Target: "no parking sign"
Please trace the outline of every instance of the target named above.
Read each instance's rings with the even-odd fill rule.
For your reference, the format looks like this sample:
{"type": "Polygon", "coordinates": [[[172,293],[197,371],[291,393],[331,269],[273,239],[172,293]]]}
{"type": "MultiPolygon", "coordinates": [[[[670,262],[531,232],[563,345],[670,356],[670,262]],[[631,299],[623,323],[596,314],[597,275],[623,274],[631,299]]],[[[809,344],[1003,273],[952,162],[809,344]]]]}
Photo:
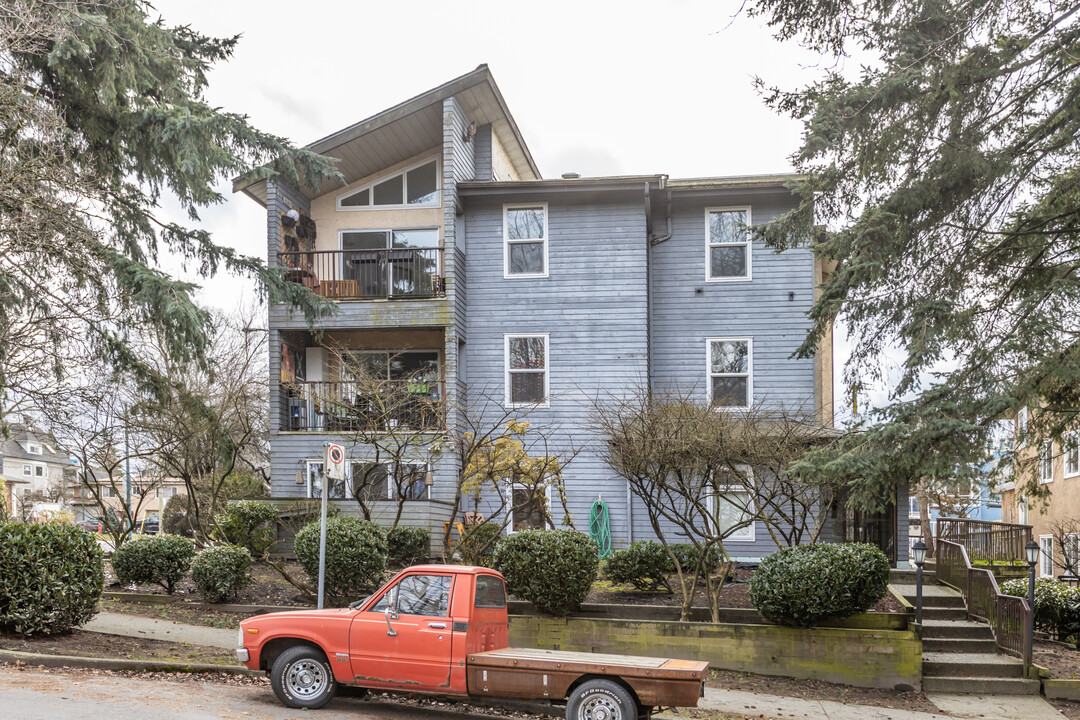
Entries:
{"type": "Polygon", "coordinates": [[[325,463],[326,477],[331,480],[345,480],[345,449],[342,445],[326,442],[325,463]]]}

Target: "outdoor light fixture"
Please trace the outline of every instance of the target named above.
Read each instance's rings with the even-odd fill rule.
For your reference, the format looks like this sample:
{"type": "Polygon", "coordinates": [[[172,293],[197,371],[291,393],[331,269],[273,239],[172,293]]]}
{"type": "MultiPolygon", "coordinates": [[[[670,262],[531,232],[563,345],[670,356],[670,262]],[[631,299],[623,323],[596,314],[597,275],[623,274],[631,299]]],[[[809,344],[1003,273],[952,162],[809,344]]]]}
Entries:
{"type": "Polygon", "coordinates": [[[1040,552],[1040,546],[1032,540],[1029,540],[1025,547],[1025,553],[1027,562],[1032,569],[1038,563],[1040,552]]]}
{"type": "Polygon", "coordinates": [[[924,542],[920,539],[912,547],[912,559],[915,565],[920,568],[924,565],[928,549],[924,542]]]}
{"type": "Polygon", "coordinates": [[[916,621],[921,627],[922,621],[922,591],[923,581],[922,574],[927,552],[927,547],[923,541],[919,539],[911,547],[912,560],[916,566],[916,621]]]}

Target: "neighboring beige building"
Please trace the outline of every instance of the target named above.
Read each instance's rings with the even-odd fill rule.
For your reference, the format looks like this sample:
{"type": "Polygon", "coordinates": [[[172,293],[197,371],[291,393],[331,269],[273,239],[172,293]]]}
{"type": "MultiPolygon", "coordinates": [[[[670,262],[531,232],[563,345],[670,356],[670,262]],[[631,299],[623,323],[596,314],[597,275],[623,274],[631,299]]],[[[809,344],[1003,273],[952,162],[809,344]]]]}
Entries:
{"type": "MultiPolygon", "coordinates": [[[[130,506],[134,512],[136,521],[160,518],[160,513],[169,498],[185,492],[184,480],[173,478],[153,478],[145,476],[132,476],[130,506]]],[[[77,522],[92,522],[101,518],[102,510],[93,492],[84,485],[81,477],[77,477],[71,484],[71,496],[67,504],[74,514],[77,522]]],[[[107,507],[111,508],[119,514],[123,513],[127,489],[124,476],[121,474],[110,479],[104,471],[98,469],[94,474],[101,500],[107,507]]]]}
{"type": "Polygon", "coordinates": [[[50,433],[27,423],[18,423],[11,426],[10,437],[0,443],[0,454],[3,460],[4,501],[14,518],[31,511],[33,503],[62,504],[69,494],[69,484],[76,467],[71,459],[60,454],[55,437],[50,433]]]}
{"type": "Polygon", "coordinates": [[[1066,434],[1063,443],[1051,442],[1038,446],[1023,440],[1027,432],[1028,412],[1026,408],[1018,412],[1015,423],[1017,455],[1015,481],[1001,486],[1003,521],[1032,525],[1034,538],[1042,550],[1038,571],[1040,577],[1059,577],[1064,574],[1061,543],[1054,536],[1061,535],[1062,524],[1072,525],[1071,532],[1066,536],[1065,549],[1074,568],[1080,555],[1080,429],[1066,434]],[[1035,473],[1039,483],[1051,493],[1046,501],[1024,497],[1021,491],[1035,473]]]}

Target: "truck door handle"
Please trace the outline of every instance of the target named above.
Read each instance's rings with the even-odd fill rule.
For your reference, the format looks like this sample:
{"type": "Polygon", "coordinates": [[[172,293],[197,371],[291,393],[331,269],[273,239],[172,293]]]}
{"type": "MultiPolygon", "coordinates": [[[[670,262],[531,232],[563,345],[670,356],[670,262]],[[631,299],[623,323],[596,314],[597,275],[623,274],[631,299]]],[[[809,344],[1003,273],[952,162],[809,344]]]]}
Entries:
{"type": "Polygon", "coordinates": [[[429,628],[441,629],[445,629],[447,627],[446,623],[442,622],[430,622],[427,624],[429,628]]]}

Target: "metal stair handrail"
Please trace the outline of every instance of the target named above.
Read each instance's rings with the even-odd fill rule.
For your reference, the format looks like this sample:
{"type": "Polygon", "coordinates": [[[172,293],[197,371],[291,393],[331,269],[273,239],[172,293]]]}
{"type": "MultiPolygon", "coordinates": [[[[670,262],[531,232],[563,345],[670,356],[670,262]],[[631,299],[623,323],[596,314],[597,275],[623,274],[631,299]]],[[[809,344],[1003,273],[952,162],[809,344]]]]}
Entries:
{"type": "Polygon", "coordinates": [[[939,538],[936,543],[938,553],[935,572],[939,581],[959,591],[963,598],[968,615],[988,622],[997,645],[1002,651],[1021,658],[1024,663],[1024,677],[1028,676],[1032,658],[1031,638],[1028,629],[1030,625],[1032,609],[1025,598],[1002,594],[995,577],[990,570],[973,567],[969,560],[966,548],[959,543],[939,538]]]}

